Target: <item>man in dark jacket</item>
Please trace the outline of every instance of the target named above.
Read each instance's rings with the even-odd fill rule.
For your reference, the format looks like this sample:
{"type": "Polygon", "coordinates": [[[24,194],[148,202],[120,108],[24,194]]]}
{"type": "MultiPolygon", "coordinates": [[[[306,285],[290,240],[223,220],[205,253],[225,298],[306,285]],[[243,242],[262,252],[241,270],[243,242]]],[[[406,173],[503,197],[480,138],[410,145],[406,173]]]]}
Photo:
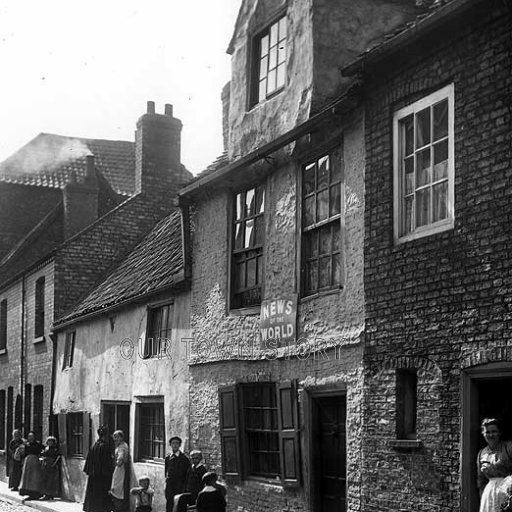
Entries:
{"type": "Polygon", "coordinates": [[[174,499],[175,495],[185,492],[186,481],[188,471],[191,465],[189,459],[179,450],[182,443],[181,438],[175,436],[170,439],[169,443],[171,448],[171,453],[165,457],[165,470],[166,484],[165,488],[166,502],[166,512],[172,512],[174,499]]]}

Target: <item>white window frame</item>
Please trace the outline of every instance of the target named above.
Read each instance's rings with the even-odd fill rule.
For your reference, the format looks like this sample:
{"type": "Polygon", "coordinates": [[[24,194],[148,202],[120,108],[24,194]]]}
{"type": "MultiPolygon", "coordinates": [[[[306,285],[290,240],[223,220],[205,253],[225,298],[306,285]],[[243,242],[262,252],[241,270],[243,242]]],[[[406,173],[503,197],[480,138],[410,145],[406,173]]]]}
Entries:
{"type": "Polygon", "coordinates": [[[395,243],[401,243],[448,230],[453,229],[455,212],[454,207],[454,85],[453,83],[395,112],[393,118],[393,171],[394,181],[393,186],[394,238],[395,243]],[[401,231],[403,211],[402,204],[402,180],[400,162],[401,157],[400,136],[400,121],[409,115],[420,111],[444,99],[448,99],[448,191],[447,206],[448,214],[447,218],[421,227],[416,227],[409,233],[402,235],[401,231]]]}

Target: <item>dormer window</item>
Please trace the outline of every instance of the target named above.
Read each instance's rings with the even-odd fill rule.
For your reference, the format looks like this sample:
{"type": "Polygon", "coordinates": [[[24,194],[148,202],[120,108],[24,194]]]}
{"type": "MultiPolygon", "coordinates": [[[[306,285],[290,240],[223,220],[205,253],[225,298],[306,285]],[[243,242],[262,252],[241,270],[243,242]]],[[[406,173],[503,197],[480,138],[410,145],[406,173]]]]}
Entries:
{"type": "Polygon", "coordinates": [[[285,16],[283,16],[257,35],[253,46],[254,50],[253,57],[252,98],[251,104],[254,105],[265,100],[280,91],[284,87],[286,79],[286,37],[287,29],[285,16]]]}

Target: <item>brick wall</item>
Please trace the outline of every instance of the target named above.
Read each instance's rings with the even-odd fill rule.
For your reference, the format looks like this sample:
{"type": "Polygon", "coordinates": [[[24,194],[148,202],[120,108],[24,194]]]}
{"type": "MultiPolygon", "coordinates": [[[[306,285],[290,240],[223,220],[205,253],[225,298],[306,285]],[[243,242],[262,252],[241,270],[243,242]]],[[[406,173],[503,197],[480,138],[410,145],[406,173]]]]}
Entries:
{"type": "Polygon", "coordinates": [[[512,26],[510,9],[503,2],[481,3],[481,9],[416,46],[411,45],[393,65],[382,66],[369,76],[366,87],[366,144],[367,150],[365,227],[366,365],[363,511],[456,511],[460,506],[461,408],[461,368],[471,364],[494,360],[511,361],[509,348],[512,330],[510,206],[512,197],[510,92],[512,88],[511,60],[512,26]],[[393,218],[392,117],[394,111],[450,83],[455,85],[455,226],[452,230],[397,245],[393,245],[393,218]],[[394,372],[396,368],[417,367],[422,360],[427,368],[418,372],[418,435],[424,447],[414,452],[400,452],[390,448],[388,443],[395,437],[395,399],[394,372]],[[468,363],[471,354],[484,354],[490,349],[494,356],[476,358],[468,363]]]}

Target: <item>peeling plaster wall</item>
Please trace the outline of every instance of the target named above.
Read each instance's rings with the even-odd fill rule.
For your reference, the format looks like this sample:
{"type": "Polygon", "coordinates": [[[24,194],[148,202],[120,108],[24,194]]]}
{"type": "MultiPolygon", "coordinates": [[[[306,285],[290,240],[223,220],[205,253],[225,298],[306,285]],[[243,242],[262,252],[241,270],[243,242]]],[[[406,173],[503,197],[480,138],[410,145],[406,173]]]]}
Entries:
{"type": "MultiPolygon", "coordinates": [[[[345,282],[342,290],[301,299],[298,306],[297,333],[308,348],[308,356],[302,362],[292,350],[291,357],[285,346],[272,353],[273,361],[267,360],[268,350],[261,349],[259,338],[259,314],[242,314],[228,310],[229,223],[230,193],[226,190],[205,196],[195,204],[192,213],[192,326],[193,338],[190,373],[190,438],[192,444],[203,450],[208,465],[221,472],[219,428],[218,387],[239,381],[299,379],[301,397],[307,389],[347,389],[347,431],[349,435],[349,454],[360,453],[362,378],[362,347],[364,323],[363,261],[364,221],[364,175],[365,155],[362,110],[343,119],[343,135],[338,138],[344,161],[344,219],[345,235],[343,241],[345,282]]],[[[281,153],[268,165],[273,168],[266,180],[264,266],[264,298],[269,299],[298,292],[297,210],[300,206],[297,196],[297,185],[300,174],[300,163],[281,153]]],[[[241,512],[309,510],[308,472],[309,460],[302,458],[304,485],[296,491],[286,490],[280,486],[248,481],[229,489],[230,510],[241,512]]],[[[358,510],[360,479],[358,456],[351,456],[348,462],[349,510],[358,510]]],[[[308,433],[304,432],[301,439],[304,455],[309,447],[308,433]]],[[[304,400],[300,397],[300,416],[304,419],[304,400]]]]}
{"type": "MultiPolygon", "coordinates": [[[[84,411],[91,413],[92,433],[91,444],[96,438],[96,431],[100,423],[101,405],[102,400],[131,402],[130,417],[130,437],[128,441],[133,458],[135,447],[134,442],[136,429],[135,420],[137,397],[164,396],[165,431],[166,441],[173,435],[179,435],[184,441],[183,449],[188,452],[190,448],[188,429],[188,382],[187,341],[190,337],[189,321],[190,293],[183,293],[175,297],[162,295],[154,298],[155,302],[174,299],[173,331],[167,355],[161,358],[142,359],[143,345],[146,334],[147,304],[135,305],[114,312],[110,315],[98,316],[70,327],[67,331],[76,330],[74,358],[72,367],[62,371],[64,351],[65,332],[59,332],[57,342],[57,357],[56,388],[53,407],[54,414],[84,411]]],[[[87,477],[82,472],[84,460],[77,458],[66,458],[64,465],[64,478],[63,487],[66,491],[66,498],[82,501],[87,477]]],[[[163,464],[135,462],[134,467],[136,475],[147,474],[151,479],[155,492],[154,509],[165,509],[165,499],[163,491],[165,485],[163,464]]]]}

